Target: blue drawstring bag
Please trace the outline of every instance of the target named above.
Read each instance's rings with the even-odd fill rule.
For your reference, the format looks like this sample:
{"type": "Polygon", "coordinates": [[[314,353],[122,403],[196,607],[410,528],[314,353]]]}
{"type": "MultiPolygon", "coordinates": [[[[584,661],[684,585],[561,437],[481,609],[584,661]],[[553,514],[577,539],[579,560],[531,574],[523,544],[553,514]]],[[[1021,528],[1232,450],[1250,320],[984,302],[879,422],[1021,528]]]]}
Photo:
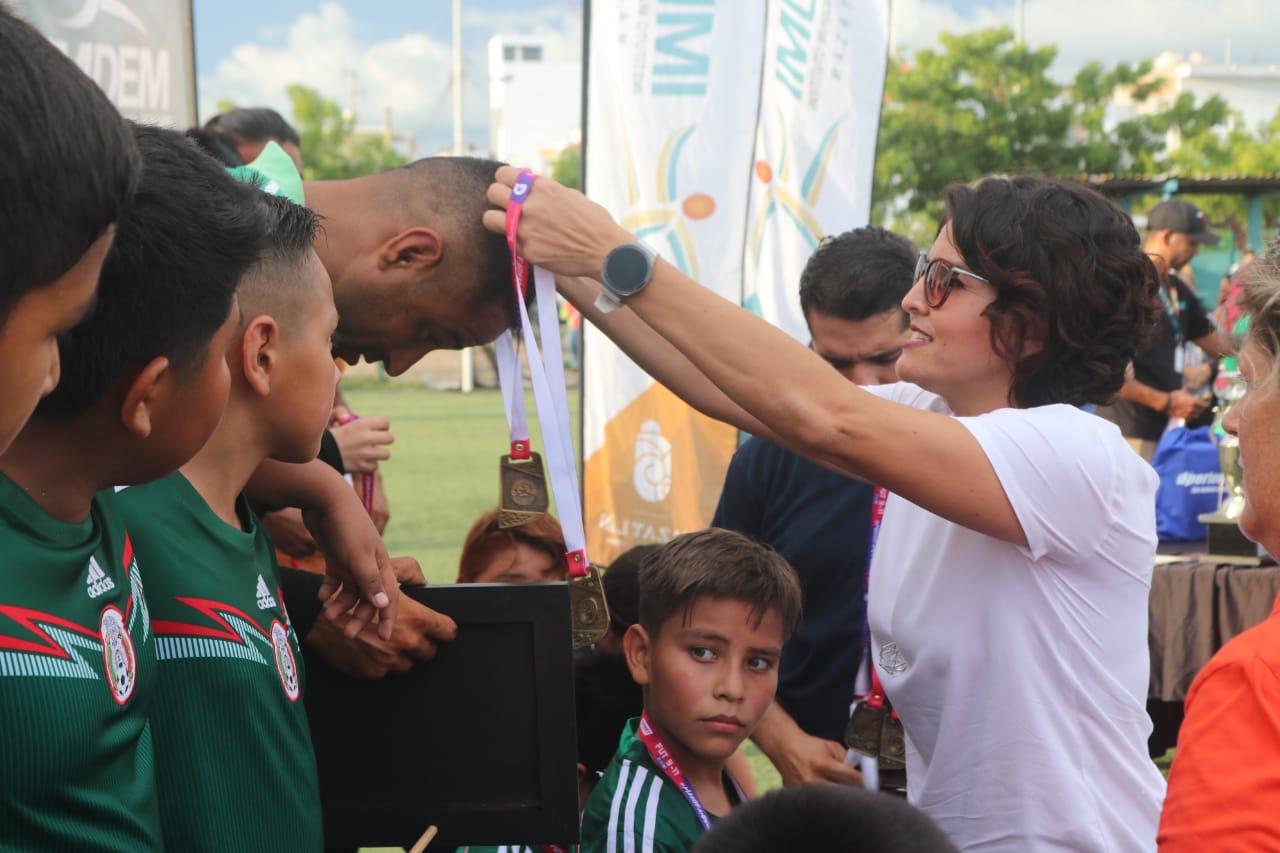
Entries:
{"type": "Polygon", "coordinates": [[[1207,526],[1198,521],[1199,514],[1217,511],[1222,477],[1217,448],[1207,427],[1196,428],[1172,427],[1161,438],[1151,462],[1159,477],[1159,485],[1156,495],[1157,534],[1160,541],[1187,541],[1202,540],[1207,537],[1207,526]]]}

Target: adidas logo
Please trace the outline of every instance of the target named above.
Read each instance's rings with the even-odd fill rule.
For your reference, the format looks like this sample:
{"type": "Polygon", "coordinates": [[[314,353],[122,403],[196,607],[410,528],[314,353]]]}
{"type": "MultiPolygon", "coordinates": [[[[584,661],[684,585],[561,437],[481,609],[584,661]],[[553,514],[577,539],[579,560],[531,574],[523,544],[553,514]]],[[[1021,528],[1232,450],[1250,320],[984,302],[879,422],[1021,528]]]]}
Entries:
{"type": "Polygon", "coordinates": [[[106,593],[115,589],[115,583],[103,570],[95,558],[91,556],[88,565],[88,573],[86,581],[86,590],[89,597],[95,599],[106,593]]]}
{"type": "Polygon", "coordinates": [[[256,595],[258,609],[263,610],[275,608],[277,604],[274,598],[261,575],[259,575],[257,581],[256,595]]]}

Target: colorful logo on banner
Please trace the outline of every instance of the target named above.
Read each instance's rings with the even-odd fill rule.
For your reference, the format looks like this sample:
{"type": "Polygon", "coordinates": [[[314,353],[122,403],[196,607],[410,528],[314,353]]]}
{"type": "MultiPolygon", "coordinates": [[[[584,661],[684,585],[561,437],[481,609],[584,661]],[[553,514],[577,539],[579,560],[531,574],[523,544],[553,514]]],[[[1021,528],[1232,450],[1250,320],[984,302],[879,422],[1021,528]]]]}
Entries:
{"type": "Polygon", "coordinates": [[[652,384],[605,425],[603,447],[587,459],[585,467],[585,503],[589,507],[588,534],[593,559],[606,564],[634,545],[660,544],[685,531],[700,529],[713,517],[727,464],[737,445],[737,431],[690,409],[662,385],[652,384]]]}
{"type": "Polygon", "coordinates": [[[697,127],[692,124],[670,133],[662,147],[655,172],[655,203],[640,208],[640,194],[635,159],[630,148],[627,148],[627,175],[628,209],[621,220],[621,225],[641,239],[648,238],[653,242],[665,239],[665,246],[659,245],[660,250],[687,275],[696,278],[699,270],[696,250],[687,222],[708,219],[716,212],[715,199],[705,193],[695,193],[682,197],[679,192],[679,166],[686,144],[697,127]]]}
{"type": "Polygon", "coordinates": [[[754,177],[766,186],[759,203],[762,212],[757,217],[751,240],[751,253],[754,264],[759,265],[762,250],[773,217],[780,212],[794,225],[812,249],[816,248],[825,232],[814,211],[827,177],[827,171],[843,117],[832,123],[824,133],[814,154],[806,165],[798,186],[794,182],[794,155],[791,144],[791,133],[780,115],[778,125],[783,128],[781,153],[779,159],[781,166],[777,174],[766,160],[758,160],[754,165],[754,177]]]}

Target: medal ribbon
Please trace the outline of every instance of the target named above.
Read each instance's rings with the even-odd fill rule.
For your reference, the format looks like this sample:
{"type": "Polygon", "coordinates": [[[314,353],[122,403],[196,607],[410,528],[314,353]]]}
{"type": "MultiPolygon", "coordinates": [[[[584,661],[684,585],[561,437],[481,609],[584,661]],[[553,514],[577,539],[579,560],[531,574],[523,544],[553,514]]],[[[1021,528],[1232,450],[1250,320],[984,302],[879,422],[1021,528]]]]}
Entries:
{"type": "MultiPolygon", "coordinates": [[[[369,515],[373,515],[373,490],[375,473],[355,473],[352,480],[358,481],[363,505],[369,515]]],[[[359,419],[358,415],[352,413],[339,421],[341,426],[359,419]]]]}
{"type": "MultiPolygon", "coordinates": [[[[495,342],[499,381],[504,408],[509,429],[510,453],[513,460],[527,460],[531,458],[531,450],[522,377],[519,363],[517,342],[513,330],[507,329],[495,342]]],[[[519,196],[520,202],[513,203],[507,212],[507,242],[512,258],[513,290],[517,301],[523,301],[527,287],[528,263],[516,253],[515,233],[522,207],[522,202],[528,189],[527,185],[519,196]]]]}
{"type": "Polygon", "coordinates": [[[531,451],[523,385],[515,339],[512,330],[506,330],[495,342],[499,382],[504,409],[509,429],[510,455],[513,460],[527,460],[531,458],[531,451]]]}
{"type": "Polygon", "coordinates": [[[638,728],[639,739],[643,742],[650,757],[668,779],[674,784],[684,797],[693,811],[698,822],[703,830],[709,830],[711,825],[709,816],[696,792],[688,781],[678,763],[649,722],[646,711],[641,716],[638,728]]]}
{"type": "Polygon", "coordinates": [[[523,204],[527,198],[536,176],[526,168],[518,175],[506,213],[506,234],[513,265],[513,284],[522,337],[527,348],[535,401],[545,449],[548,474],[567,548],[568,573],[574,578],[589,575],[580,492],[574,456],[564,375],[554,277],[548,270],[538,267],[533,269],[542,351],[535,335],[524,295],[528,264],[518,253],[516,235],[523,204]]]}
{"type": "MultiPolygon", "coordinates": [[[[868,591],[871,565],[883,520],[889,492],[885,487],[878,486],[874,489],[872,502],[866,574],[868,591]]],[[[886,696],[875,665],[871,658],[871,650],[869,620],[869,615],[865,624],[864,647],[866,651],[871,684],[867,702],[868,706],[876,710],[886,706],[886,696]]],[[[891,710],[893,716],[897,718],[897,712],[891,710]]]]}

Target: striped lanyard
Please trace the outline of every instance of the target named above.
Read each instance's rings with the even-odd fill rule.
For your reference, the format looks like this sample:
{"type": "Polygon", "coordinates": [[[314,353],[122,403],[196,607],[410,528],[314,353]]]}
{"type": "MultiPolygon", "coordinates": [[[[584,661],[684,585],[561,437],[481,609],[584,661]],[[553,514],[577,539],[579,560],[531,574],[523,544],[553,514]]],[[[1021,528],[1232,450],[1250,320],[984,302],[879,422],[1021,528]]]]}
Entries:
{"type": "MultiPolygon", "coordinates": [[[[871,566],[883,520],[889,492],[885,487],[875,486],[873,494],[871,512],[866,571],[866,583],[864,595],[864,627],[863,647],[870,678],[870,692],[867,698],[867,703],[870,707],[878,709],[886,705],[886,695],[871,656],[871,647],[869,611],[866,607],[869,603],[869,590],[871,566]]],[[[892,713],[897,718],[897,713],[895,709],[892,713]]]]}
{"type": "Polygon", "coordinates": [[[679,790],[693,811],[696,819],[703,830],[709,830],[711,825],[710,818],[700,799],[685,775],[682,769],[661,738],[649,722],[646,711],[641,716],[638,728],[639,739],[643,742],[650,757],[662,772],[679,790]]]}

